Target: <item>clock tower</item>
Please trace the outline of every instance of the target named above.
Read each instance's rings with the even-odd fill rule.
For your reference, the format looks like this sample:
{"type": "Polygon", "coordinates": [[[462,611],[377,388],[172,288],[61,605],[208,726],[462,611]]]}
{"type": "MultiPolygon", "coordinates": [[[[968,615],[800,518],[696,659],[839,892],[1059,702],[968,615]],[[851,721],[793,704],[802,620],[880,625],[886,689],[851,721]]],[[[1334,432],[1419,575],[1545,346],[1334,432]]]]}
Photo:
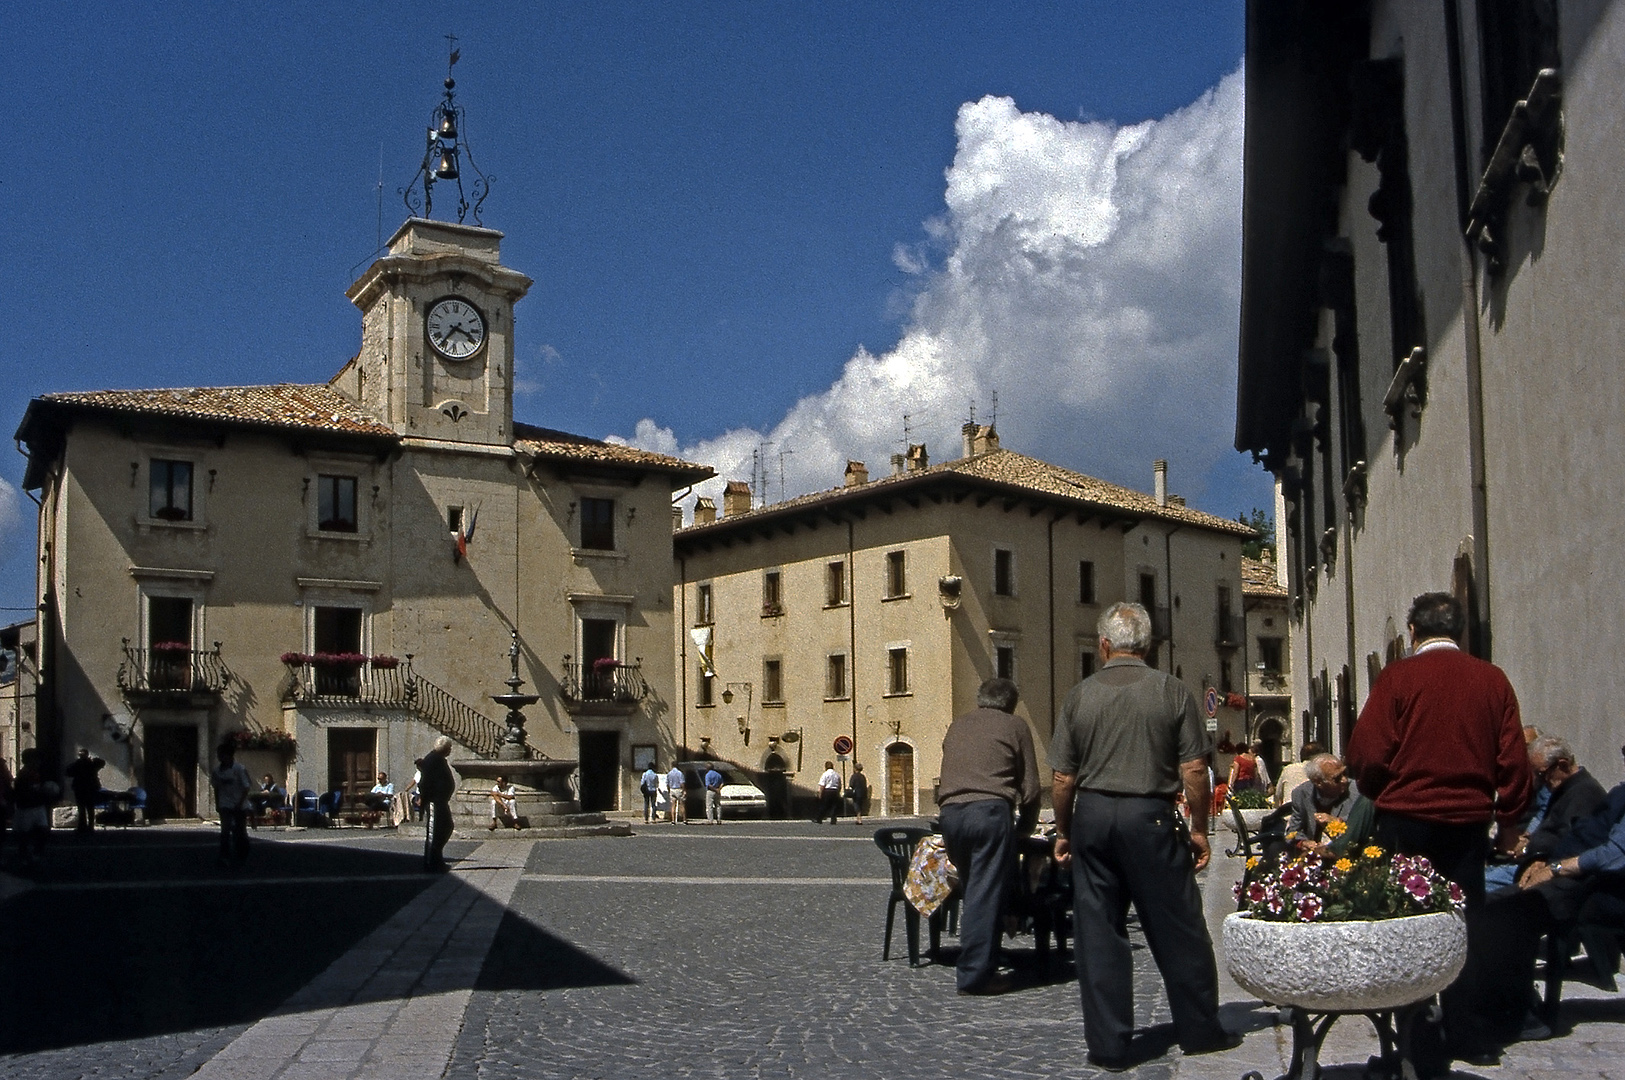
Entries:
{"type": "Polygon", "coordinates": [[[530,288],[532,279],[499,263],[502,233],[483,227],[412,217],[389,240],[387,254],[373,263],[345,294],[364,313],[361,352],[334,384],[403,435],[466,443],[505,445],[512,443],[513,306],[530,288]]]}

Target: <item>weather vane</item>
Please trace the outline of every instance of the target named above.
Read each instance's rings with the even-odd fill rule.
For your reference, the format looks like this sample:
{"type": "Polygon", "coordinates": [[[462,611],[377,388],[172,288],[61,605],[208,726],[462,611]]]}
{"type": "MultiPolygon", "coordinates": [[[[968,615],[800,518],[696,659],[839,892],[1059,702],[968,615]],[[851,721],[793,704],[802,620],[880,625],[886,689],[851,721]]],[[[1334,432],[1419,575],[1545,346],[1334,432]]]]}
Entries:
{"type": "Polygon", "coordinates": [[[406,207],[414,217],[432,217],[433,186],[440,181],[454,181],[457,186],[457,222],[462,223],[471,211],[476,225],[483,225],[479,211],[488,194],[491,181],[496,178],[485,175],[475,163],[466,136],[463,109],[455,103],[455,81],[451,73],[460,56],[455,35],[446,35],[449,49],[448,74],[444,81],[444,98],[432,111],[428,128],[425,154],[417,174],[402,193],[406,207]],[[464,162],[476,177],[465,194],[461,167],[464,162]]]}

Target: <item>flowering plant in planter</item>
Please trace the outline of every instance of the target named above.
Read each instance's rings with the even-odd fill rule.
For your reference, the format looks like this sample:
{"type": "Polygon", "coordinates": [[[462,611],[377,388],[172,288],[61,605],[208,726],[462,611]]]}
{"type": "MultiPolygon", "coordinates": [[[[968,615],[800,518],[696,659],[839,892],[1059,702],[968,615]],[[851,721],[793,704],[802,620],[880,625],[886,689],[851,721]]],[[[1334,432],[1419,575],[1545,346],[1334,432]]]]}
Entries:
{"type": "Polygon", "coordinates": [[[374,669],[383,670],[392,669],[397,668],[400,662],[398,658],[390,655],[379,654],[371,657],[369,662],[374,669]]]}
{"type": "Polygon", "coordinates": [[[237,750],[262,750],[277,751],[291,755],[297,750],[297,744],[294,736],[285,731],[275,729],[258,731],[243,729],[232,732],[229,737],[229,741],[237,750]]]}
{"type": "Polygon", "coordinates": [[[1373,844],[1334,861],[1312,851],[1283,863],[1278,870],[1238,883],[1233,891],[1241,911],[1252,918],[1275,922],[1338,922],[1383,920],[1435,913],[1460,913],[1465,908],[1465,896],[1459,886],[1438,874],[1426,858],[1391,855],[1373,844]]]}
{"type": "Polygon", "coordinates": [[[369,659],[365,654],[346,652],[340,653],[317,653],[310,656],[309,661],[316,664],[340,667],[359,667],[365,665],[369,659]]]}
{"type": "Polygon", "coordinates": [[[192,649],[190,643],[178,641],[165,641],[153,643],[150,648],[153,653],[190,653],[192,649]]]}
{"type": "Polygon", "coordinates": [[[612,657],[602,657],[593,661],[592,666],[594,673],[599,674],[617,669],[620,665],[620,661],[612,657]]]}
{"type": "Polygon", "coordinates": [[[1229,792],[1229,801],[1239,809],[1247,810],[1266,809],[1274,809],[1273,803],[1264,789],[1245,789],[1238,791],[1229,792]]]}
{"type": "Polygon", "coordinates": [[[298,666],[312,662],[313,658],[310,655],[294,651],[282,653],[279,659],[282,663],[292,666],[298,666]]]}

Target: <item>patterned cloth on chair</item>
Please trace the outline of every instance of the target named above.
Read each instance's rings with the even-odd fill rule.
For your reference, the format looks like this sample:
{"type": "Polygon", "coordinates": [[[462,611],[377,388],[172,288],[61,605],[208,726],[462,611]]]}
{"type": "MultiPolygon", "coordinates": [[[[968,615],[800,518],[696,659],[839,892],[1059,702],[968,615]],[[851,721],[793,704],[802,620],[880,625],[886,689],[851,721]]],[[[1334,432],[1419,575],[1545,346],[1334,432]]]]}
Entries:
{"type": "Polygon", "coordinates": [[[923,916],[928,918],[952,896],[959,886],[957,870],[948,858],[943,837],[938,833],[921,838],[915,849],[904,887],[904,893],[909,903],[923,916]]]}

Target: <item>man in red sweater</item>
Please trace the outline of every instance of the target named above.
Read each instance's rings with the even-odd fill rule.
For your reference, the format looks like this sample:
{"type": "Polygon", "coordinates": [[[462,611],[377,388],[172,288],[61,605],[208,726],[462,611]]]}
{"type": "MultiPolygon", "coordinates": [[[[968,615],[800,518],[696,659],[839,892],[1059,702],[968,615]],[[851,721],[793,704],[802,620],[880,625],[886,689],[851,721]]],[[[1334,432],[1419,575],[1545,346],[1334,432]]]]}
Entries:
{"type": "Polygon", "coordinates": [[[1442,995],[1447,1033],[1456,1056],[1474,1064],[1491,1064],[1495,1056],[1482,1032],[1470,994],[1474,954],[1489,943],[1476,941],[1477,912],[1485,900],[1484,873],[1492,818],[1499,826],[1498,843],[1515,844],[1518,823],[1531,797],[1532,781],[1517,699],[1510,682],[1498,667],[1464,653],[1458,645],[1465,625],[1461,605],[1451,594],[1434,592],[1416,597],[1408,618],[1413,654],[1386,667],[1375,683],[1346,747],[1347,766],[1362,792],[1375,800],[1375,842],[1391,852],[1425,856],[1442,875],[1460,885],[1468,897],[1469,963],[1461,978],[1442,995]]]}

